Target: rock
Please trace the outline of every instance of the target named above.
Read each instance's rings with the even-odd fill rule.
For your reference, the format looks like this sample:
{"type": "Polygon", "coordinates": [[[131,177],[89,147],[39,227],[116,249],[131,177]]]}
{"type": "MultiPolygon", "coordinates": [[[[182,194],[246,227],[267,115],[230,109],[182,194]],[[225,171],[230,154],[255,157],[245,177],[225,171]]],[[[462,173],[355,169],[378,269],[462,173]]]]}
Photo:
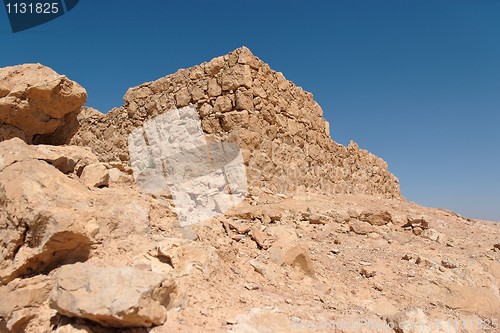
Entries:
{"type": "Polygon", "coordinates": [[[18,138],[26,142],[27,140],[25,132],[13,126],[0,124],[0,141],[4,141],[9,140],[13,138],[18,138]]]}
{"type": "Polygon", "coordinates": [[[281,227],[275,227],[277,228],[271,229],[277,239],[269,249],[269,257],[271,261],[281,266],[286,265],[294,267],[305,274],[312,277],[316,274],[307,248],[299,242],[295,231],[281,227]]]}
{"type": "Polygon", "coordinates": [[[221,95],[222,91],[222,89],[215,78],[212,78],[208,83],[208,95],[211,97],[215,97],[221,95]]]}
{"type": "Polygon", "coordinates": [[[251,235],[252,239],[256,242],[259,248],[266,250],[269,248],[269,242],[268,238],[263,232],[258,229],[254,227],[252,228],[251,229],[251,235]]]}
{"type": "Polygon", "coordinates": [[[58,327],[54,332],[55,333],[93,333],[92,329],[90,329],[87,325],[79,324],[69,324],[58,327]]]}
{"type": "Polygon", "coordinates": [[[86,165],[98,162],[96,156],[91,153],[90,149],[81,147],[69,146],[51,146],[43,145],[29,146],[23,141],[18,138],[14,138],[0,143],[0,171],[12,164],[19,162],[30,160],[39,160],[44,161],[53,166],[64,174],[73,173],[80,174],[83,169],[86,165]]]}
{"type": "Polygon", "coordinates": [[[185,87],[181,89],[175,94],[175,98],[177,107],[181,107],[186,106],[190,103],[191,99],[191,95],[186,87],[185,87]]]}
{"type": "Polygon", "coordinates": [[[306,220],[311,224],[325,224],[328,222],[329,218],[328,216],[322,214],[316,213],[312,213],[310,214],[306,214],[305,219],[306,220]]]}
{"type": "Polygon", "coordinates": [[[494,244],[493,248],[499,250],[500,250],[500,243],[496,243],[498,244],[494,244]]]}
{"type": "Polygon", "coordinates": [[[335,248],[333,249],[332,249],[329,251],[333,254],[335,254],[335,255],[340,253],[341,251],[339,249],[335,248]]]}
{"type": "Polygon", "coordinates": [[[83,224],[76,222],[85,219],[84,215],[79,216],[79,220],[75,219],[74,206],[81,197],[77,182],[68,178],[58,170],[46,163],[38,160],[25,160],[6,167],[0,174],[0,198],[0,213],[2,217],[0,221],[0,259],[0,285],[7,283],[19,276],[49,270],[67,260],[74,261],[84,260],[89,256],[91,237],[85,229],[83,224]],[[24,179],[20,183],[17,179],[24,179]],[[68,198],[71,204],[67,204],[68,198]]]}
{"type": "Polygon", "coordinates": [[[219,264],[219,257],[215,248],[199,243],[199,242],[182,239],[170,238],[158,244],[158,255],[160,259],[165,260],[170,264],[180,276],[193,274],[198,271],[207,277],[216,269],[219,264]]]}
{"type": "Polygon", "coordinates": [[[238,90],[235,95],[236,105],[236,109],[239,110],[244,110],[253,111],[254,109],[253,99],[253,95],[251,91],[247,90],[238,90]]]}
{"type": "Polygon", "coordinates": [[[446,268],[453,269],[458,267],[458,265],[454,262],[448,259],[444,259],[441,261],[441,265],[446,268]]]}
{"type": "Polygon", "coordinates": [[[95,163],[97,164],[92,164],[88,165],[84,168],[82,173],[80,177],[81,182],[85,185],[89,187],[96,187],[100,188],[109,186],[110,175],[107,168],[104,164],[100,163],[95,163]]]}
{"type": "Polygon", "coordinates": [[[250,67],[251,66],[247,65],[237,64],[229,69],[229,70],[223,73],[222,78],[222,90],[226,91],[235,90],[240,87],[252,88],[252,81],[253,83],[250,67]]]}
{"type": "Polygon", "coordinates": [[[364,222],[356,220],[352,220],[349,224],[350,230],[359,235],[366,235],[374,231],[374,229],[372,225],[366,222],[364,222]]]}
{"type": "Polygon", "coordinates": [[[218,96],[215,102],[214,109],[215,112],[227,112],[232,110],[232,103],[230,98],[226,96],[218,96]]]}
{"type": "Polygon", "coordinates": [[[390,213],[386,211],[373,211],[371,212],[365,212],[361,214],[358,218],[360,220],[366,222],[374,226],[381,226],[386,224],[392,221],[392,217],[390,213]]]}
{"type": "Polygon", "coordinates": [[[31,319],[37,316],[38,312],[37,307],[42,306],[47,299],[53,285],[52,279],[46,276],[34,276],[36,277],[25,279],[15,279],[8,284],[0,287],[0,317],[6,321],[6,328],[11,331],[16,332],[21,332],[31,319]]]}
{"type": "Polygon", "coordinates": [[[482,318],[500,318],[500,300],[496,293],[487,288],[481,287],[462,286],[454,285],[449,288],[450,292],[443,300],[443,304],[447,307],[453,310],[458,310],[477,315],[482,318]]]}
{"type": "Polygon", "coordinates": [[[400,312],[393,316],[387,319],[389,326],[394,328],[394,331],[398,333],[455,333],[456,331],[453,326],[449,325],[449,323],[445,321],[435,319],[431,320],[421,309],[415,309],[404,312],[400,312]]]}
{"type": "Polygon", "coordinates": [[[62,266],[56,277],[56,283],[50,297],[50,307],[56,310],[61,314],[67,316],[87,319],[106,327],[149,327],[164,324],[169,307],[179,292],[178,288],[173,279],[162,274],[140,270],[128,267],[118,268],[101,268],[86,264],[78,264],[62,266]]]}
{"type": "Polygon", "coordinates": [[[447,238],[445,234],[439,232],[434,229],[431,228],[429,229],[424,230],[421,236],[424,238],[434,241],[440,244],[446,244],[447,240],[447,238]]]}
{"type": "Polygon", "coordinates": [[[415,227],[412,229],[413,233],[417,236],[419,236],[423,233],[423,229],[420,227],[415,227]]]}
{"type": "Polygon", "coordinates": [[[238,57],[238,63],[241,64],[248,64],[251,68],[256,69],[260,68],[261,62],[261,61],[252,54],[252,52],[246,47],[244,46],[240,48],[240,53],[238,57]]]}
{"type": "Polygon", "coordinates": [[[302,329],[297,332],[324,332],[347,333],[392,333],[394,332],[383,320],[372,314],[360,316],[352,315],[343,315],[341,316],[335,315],[334,320],[322,321],[320,322],[312,320],[297,323],[297,328],[302,329]]]}
{"type": "MultiPolygon", "coordinates": [[[[86,100],[87,96],[85,89],[73,81],[69,80],[66,76],[60,75],[51,69],[39,64],[26,64],[22,65],[0,68],[0,123],[12,126],[24,132],[26,140],[30,143],[36,140],[36,136],[40,135],[38,143],[48,142],[58,144],[66,142],[52,142],[53,137],[56,132],[70,123],[80,111],[86,100]]],[[[56,138],[60,141],[64,141],[69,138],[56,138]]],[[[18,137],[23,136],[15,132],[18,137]]],[[[70,126],[75,126],[74,121],[70,126]]]]}
{"type": "Polygon", "coordinates": [[[407,227],[416,228],[418,227],[424,230],[427,229],[429,229],[429,223],[424,217],[416,218],[411,216],[407,218],[407,222],[403,227],[403,228],[407,227]]]}
{"type": "MultiPolygon", "coordinates": [[[[398,180],[388,170],[387,163],[355,145],[346,147],[336,143],[329,137],[329,125],[323,117],[323,111],[311,94],[286,79],[283,74],[272,70],[246,48],[240,48],[226,55],[189,69],[180,70],[175,73],[128,90],[125,96],[123,106],[112,110],[100,118],[78,119],[79,129],[69,142],[75,145],[91,147],[101,161],[128,164],[130,157],[128,137],[133,129],[140,128],[156,117],[187,103],[197,108],[202,130],[214,141],[228,140],[238,145],[241,150],[248,183],[255,193],[265,189],[272,195],[292,196],[299,187],[312,192],[325,193],[381,195],[394,198],[401,198],[398,180]],[[305,163],[304,156],[311,159],[305,163]]],[[[360,206],[356,217],[366,209],[360,206]]]]}
{"type": "Polygon", "coordinates": [[[376,269],[370,266],[366,266],[362,267],[360,272],[365,278],[369,278],[373,277],[377,275],[377,273],[376,269]]]}

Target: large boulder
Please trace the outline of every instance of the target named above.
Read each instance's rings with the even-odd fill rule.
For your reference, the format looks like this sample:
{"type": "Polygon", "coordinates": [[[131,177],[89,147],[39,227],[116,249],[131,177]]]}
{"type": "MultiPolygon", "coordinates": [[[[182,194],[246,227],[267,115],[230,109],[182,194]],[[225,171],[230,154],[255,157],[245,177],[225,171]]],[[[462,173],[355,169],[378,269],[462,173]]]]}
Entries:
{"type": "Polygon", "coordinates": [[[163,274],[128,267],[114,268],[104,268],[96,267],[86,263],[82,264],[64,265],[57,274],[56,283],[50,298],[50,306],[55,309],[61,314],[70,317],[84,318],[108,327],[146,327],[163,324],[166,319],[168,309],[178,292],[178,287],[173,279],[163,274]]]}
{"type": "MultiPolygon", "coordinates": [[[[47,67],[40,64],[24,64],[22,65],[0,68],[0,124],[9,125],[23,132],[27,142],[60,144],[66,142],[77,129],[77,116],[87,97],[86,90],[75,82],[47,67]]],[[[24,136],[18,131],[12,128],[1,126],[0,137],[10,138],[24,136]]]]}

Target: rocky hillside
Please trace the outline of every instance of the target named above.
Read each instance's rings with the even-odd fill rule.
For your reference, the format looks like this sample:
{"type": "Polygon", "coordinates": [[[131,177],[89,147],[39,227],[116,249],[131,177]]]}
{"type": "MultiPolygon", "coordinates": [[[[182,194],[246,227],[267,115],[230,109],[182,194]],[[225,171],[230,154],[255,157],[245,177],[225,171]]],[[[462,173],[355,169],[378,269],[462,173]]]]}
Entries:
{"type": "MultiPolygon", "coordinates": [[[[105,115],[84,105],[87,93],[78,84],[42,65],[19,65],[0,70],[0,332],[104,333],[115,332],[233,332],[237,333],[276,332],[398,333],[433,332],[451,333],[500,332],[500,223],[468,219],[449,211],[422,207],[405,201],[400,195],[397,179],[388,172],[385,162],[352,144],[346,148],[331,141],[320,107],[305,93],[252,55],[248,49],[242,48],[230,54],[127,91],[124,106],[105,115]],[[150,191],[140,184],[129,156],[130,134],[144,127],[146,131],[159,115],[170,134],[162,137],[172,145],[191,140],[199,134],[209,142],[228,142],[239,145],[248,180],[248,192],[241,203],[229,210],[218,201],[218,213],[196,223],[183,225],[174,194],[150,191]],[[169,117],[193,109],[199,112],[176,118],[169,117]],[[196,126],[199,117],[201,134],[196,126]]],[[[172,161],[183,166],[182,171],[193,171],[190,154],[202,151],[190,145],[181,158],[159,163],[149,161],[148,172],[165,167],[167,177],[172,177],[172,161]]],[[[192,199],[199,205],[208,205],[201,196],[192,199]]],[[[152,145],[151,137],[132,137],[152,145]]],[[[207,182],[215,183],[220,174],[214,173],[207,182]]],[[[217,155],[207,165],[222,161],[217,155]]],[[[195,169],[193,178],[202,175],[195,169]]]]}

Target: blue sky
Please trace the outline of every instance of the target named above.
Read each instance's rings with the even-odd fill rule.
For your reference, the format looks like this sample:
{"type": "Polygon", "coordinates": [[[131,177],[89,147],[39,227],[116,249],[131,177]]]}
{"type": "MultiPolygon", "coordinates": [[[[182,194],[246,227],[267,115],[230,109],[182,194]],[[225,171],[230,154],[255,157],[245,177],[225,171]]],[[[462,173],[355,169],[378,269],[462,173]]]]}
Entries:
{"type": "Polygon", "coordinates": [[[127,88],[206,61],[245,45],[274,69],[283,72],[286,77],[314,94],[331,126],[332,138],[345,145],[351,139],[388,162],[390,170],[400,179],[402,192],[408,200],[429,206],[447,208],[466,216],[500,221],[500,0],[361,0],[287,1],[243,1],[81,0],[79,5],[65,15],[44,25],[16,34],[11,33],[4,7],[0,8],[0,67],[30,62],[40,62],[82,84],[90,94],[87,104],[105,112],[120,105],[127,88]]]}

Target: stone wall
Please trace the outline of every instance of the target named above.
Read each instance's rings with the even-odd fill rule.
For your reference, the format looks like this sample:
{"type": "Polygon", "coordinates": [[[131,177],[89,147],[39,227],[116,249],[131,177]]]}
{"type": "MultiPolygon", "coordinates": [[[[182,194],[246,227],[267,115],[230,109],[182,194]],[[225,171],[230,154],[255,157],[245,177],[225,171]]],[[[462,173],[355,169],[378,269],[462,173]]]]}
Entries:
{"type": "Polygon", "coordinates": [[[127,138],[133,129],[142,125],[145,121],[171,109],[192,105],[196,106],[208,141],[229,141],[239,145],[245,161],[249,186],[255,191],[266,188],[271,191],[290,194],[299,191],[315,191],[325,193],[359,193],[400,197],[399,183],[396,177],[389,172],[386,162],[353,143],[346,147],[336,143],[329,137],[329,124],[322,116],[323,110],[314,100],[312,95],[285,78],[282,73],[274,71],[266,64],[251,53],[249,49],[242,47],[230,53],[189,69],[181,69],[175,73],[154,81],[129,89],[124,97],[124,105],[103,116],[90,111],[79,115],[80,129],[72,139],[71,144],[90,146],[102,161],[119,161],[124,164],[129,164],[127,138]]]}

